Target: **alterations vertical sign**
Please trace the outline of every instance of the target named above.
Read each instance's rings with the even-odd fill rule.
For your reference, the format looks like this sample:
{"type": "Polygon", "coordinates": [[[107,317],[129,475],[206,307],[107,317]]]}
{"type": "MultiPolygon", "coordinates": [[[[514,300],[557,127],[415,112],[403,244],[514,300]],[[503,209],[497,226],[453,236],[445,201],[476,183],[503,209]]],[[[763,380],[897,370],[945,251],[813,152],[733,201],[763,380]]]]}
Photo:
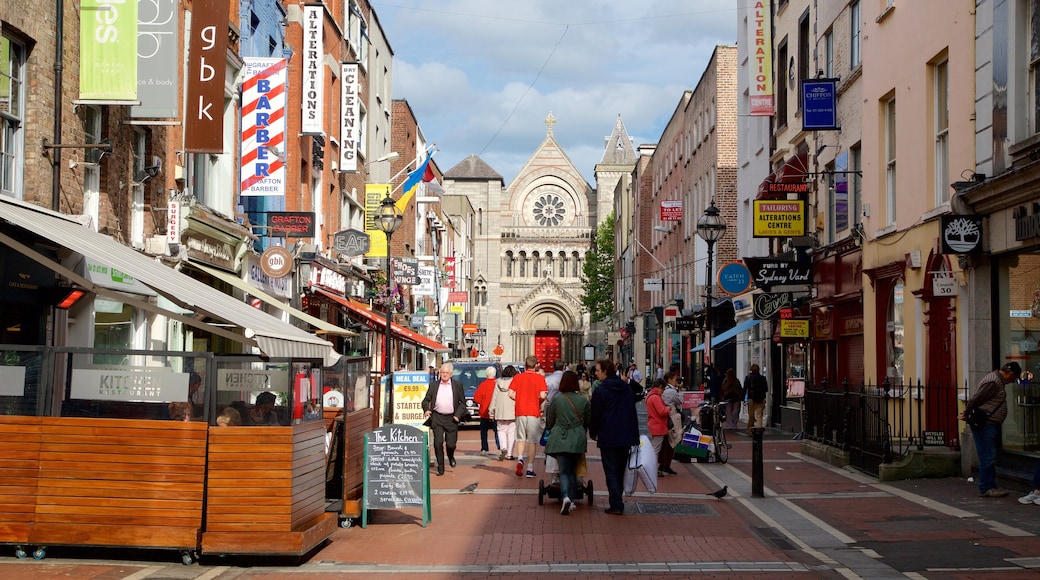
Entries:
{"type": "Polygon", "coordinates": [[[773,116],[772,48],[770,2],[763,0],[747,0],[749,75],[749,93],[750,105],[749,114],[753,116],[773,116]]]}
{"type": "Polygon", "coordinates": [[[223,102],[228,40],[228,31],[229,0],[194,0],[190,30],[188,64],[188,95],[185,116],[185,150],[194,153],[223,153],[223,102]]]}
{"type": "Polygon", "coordinates": [[[286,60],[275,58],[245,58],[243,72],[241,119],[241,196],[285,196],[285,153],[279,154],[277,148],[284,148],[286,100],[286,60]]]}
{"type": "Polygon", "coordinates": [[[341,99],[340,150],[340,171],[357,171],[357,146],[360,129],[358,125],[360,113],[359,104],[359,65],[355,63],[341,63],[341,99]]]}
{"type": "Polygon", "coordinates": [[[324,94],[323,90],[324,50],[323,42],[324,8],[322,4],[305,4],[303,10],[303,24],[304,40],[303,65],[302,134],[323,134],[323,114],[324,94]]]}

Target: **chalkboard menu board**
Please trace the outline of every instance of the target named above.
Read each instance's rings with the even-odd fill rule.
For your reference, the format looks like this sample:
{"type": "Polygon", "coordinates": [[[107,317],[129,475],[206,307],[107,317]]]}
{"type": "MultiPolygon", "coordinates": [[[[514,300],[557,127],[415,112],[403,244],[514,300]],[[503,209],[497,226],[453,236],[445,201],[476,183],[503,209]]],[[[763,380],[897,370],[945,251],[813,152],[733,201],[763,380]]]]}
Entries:
{"type": "Polygon", "coordinates": [[[364,488],[365,503],[362,516],[362,527],[367,526],[367,509],[379,509],[423,508],[423,527],[430,518],[429,469],[427,434],[422,430],[406,425],[389,424],[365,435],[364,488]]]}

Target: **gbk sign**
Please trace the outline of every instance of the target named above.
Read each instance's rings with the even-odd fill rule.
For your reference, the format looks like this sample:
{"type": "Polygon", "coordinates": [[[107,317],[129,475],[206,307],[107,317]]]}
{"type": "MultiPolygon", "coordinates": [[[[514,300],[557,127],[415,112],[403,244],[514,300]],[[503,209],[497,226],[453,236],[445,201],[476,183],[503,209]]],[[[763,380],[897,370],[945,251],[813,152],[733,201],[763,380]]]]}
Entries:
{"type": "Polygon", "coordinates": [[[335,233],[333,238],[334,248],[335,252],[346,255],[351,257],[366,254],[370,248],[370,236],[364,232],[354,229],[350,229],[335,233]]]}

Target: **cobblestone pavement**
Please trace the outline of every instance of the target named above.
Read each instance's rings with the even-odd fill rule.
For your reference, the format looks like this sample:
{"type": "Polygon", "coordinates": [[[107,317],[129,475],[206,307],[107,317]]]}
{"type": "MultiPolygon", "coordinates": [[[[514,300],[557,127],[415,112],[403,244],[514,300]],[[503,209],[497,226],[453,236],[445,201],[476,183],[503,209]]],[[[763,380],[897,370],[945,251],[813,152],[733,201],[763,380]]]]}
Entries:
{"type": "Polygon", "coordinates": [[[1004,499],[980,499],[975,485],[963,479],[915,480],[884,484],[853,470],[838,469],[800,454],[800,442],[778,433],[767,433],[763,446],[764,497],[752,498],[752,442],[742,431],[732,431],[730,463],[673,463],[678,475],[661,478],[657,492],[649,495],[642,486],[628,499],[624,516],[605,515],[606,496],[597,449],[590,447],[588,462],[594,506],[583,497],[573,514],[561,516],[557,499],[539,494],[540,479],[518,478],[514,473],[515,463],[480,457],[478,431],[461,433],[457,467],[432,480],[432,520],[424,529],[420,510],[379,510],[370,512],[368,525],[339,529],[326,544],[302,561],[204,558],[198,565],[182,566],[178,553],[50,547],[46,560],[0,558],[0,574],[6,580],[35,578],[255,580],[310,579],[376,574],[389,578],[607,578],[611,577],[848,578],[1022,578],[1040,575],[1040,506],[1018,504],[1015,491],[1004,499]],[[707,495],[725,484],[730,492],[723,501],[707,495]],[[476,482],[475,492],[461,491],[476,482]]]}

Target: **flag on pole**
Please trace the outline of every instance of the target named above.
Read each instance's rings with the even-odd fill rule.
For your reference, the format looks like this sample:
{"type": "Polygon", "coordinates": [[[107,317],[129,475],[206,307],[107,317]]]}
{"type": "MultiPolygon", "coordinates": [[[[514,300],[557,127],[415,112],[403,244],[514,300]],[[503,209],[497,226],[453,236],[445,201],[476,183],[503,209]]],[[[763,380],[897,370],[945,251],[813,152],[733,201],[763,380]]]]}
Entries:
{"type": "Polygon", "coordinates": [[[415,170],[409,173],[402,186],[402,195],[396,203],[396,206],[400,212],[404,213],[408,203],[415,194],[419,185],[424,179],[429,167],[429,163],[432,156],[432,149],[427,155],[422,164],[415,170]]]}
{"type": "Polygon", "coordinates": [[[433,172],[432,166],[428,165],[423,177],[422,182],[426,184],[426,190],[438,196],[442,196],[446,193],[444,189],[438,182],[433,172]]]}

